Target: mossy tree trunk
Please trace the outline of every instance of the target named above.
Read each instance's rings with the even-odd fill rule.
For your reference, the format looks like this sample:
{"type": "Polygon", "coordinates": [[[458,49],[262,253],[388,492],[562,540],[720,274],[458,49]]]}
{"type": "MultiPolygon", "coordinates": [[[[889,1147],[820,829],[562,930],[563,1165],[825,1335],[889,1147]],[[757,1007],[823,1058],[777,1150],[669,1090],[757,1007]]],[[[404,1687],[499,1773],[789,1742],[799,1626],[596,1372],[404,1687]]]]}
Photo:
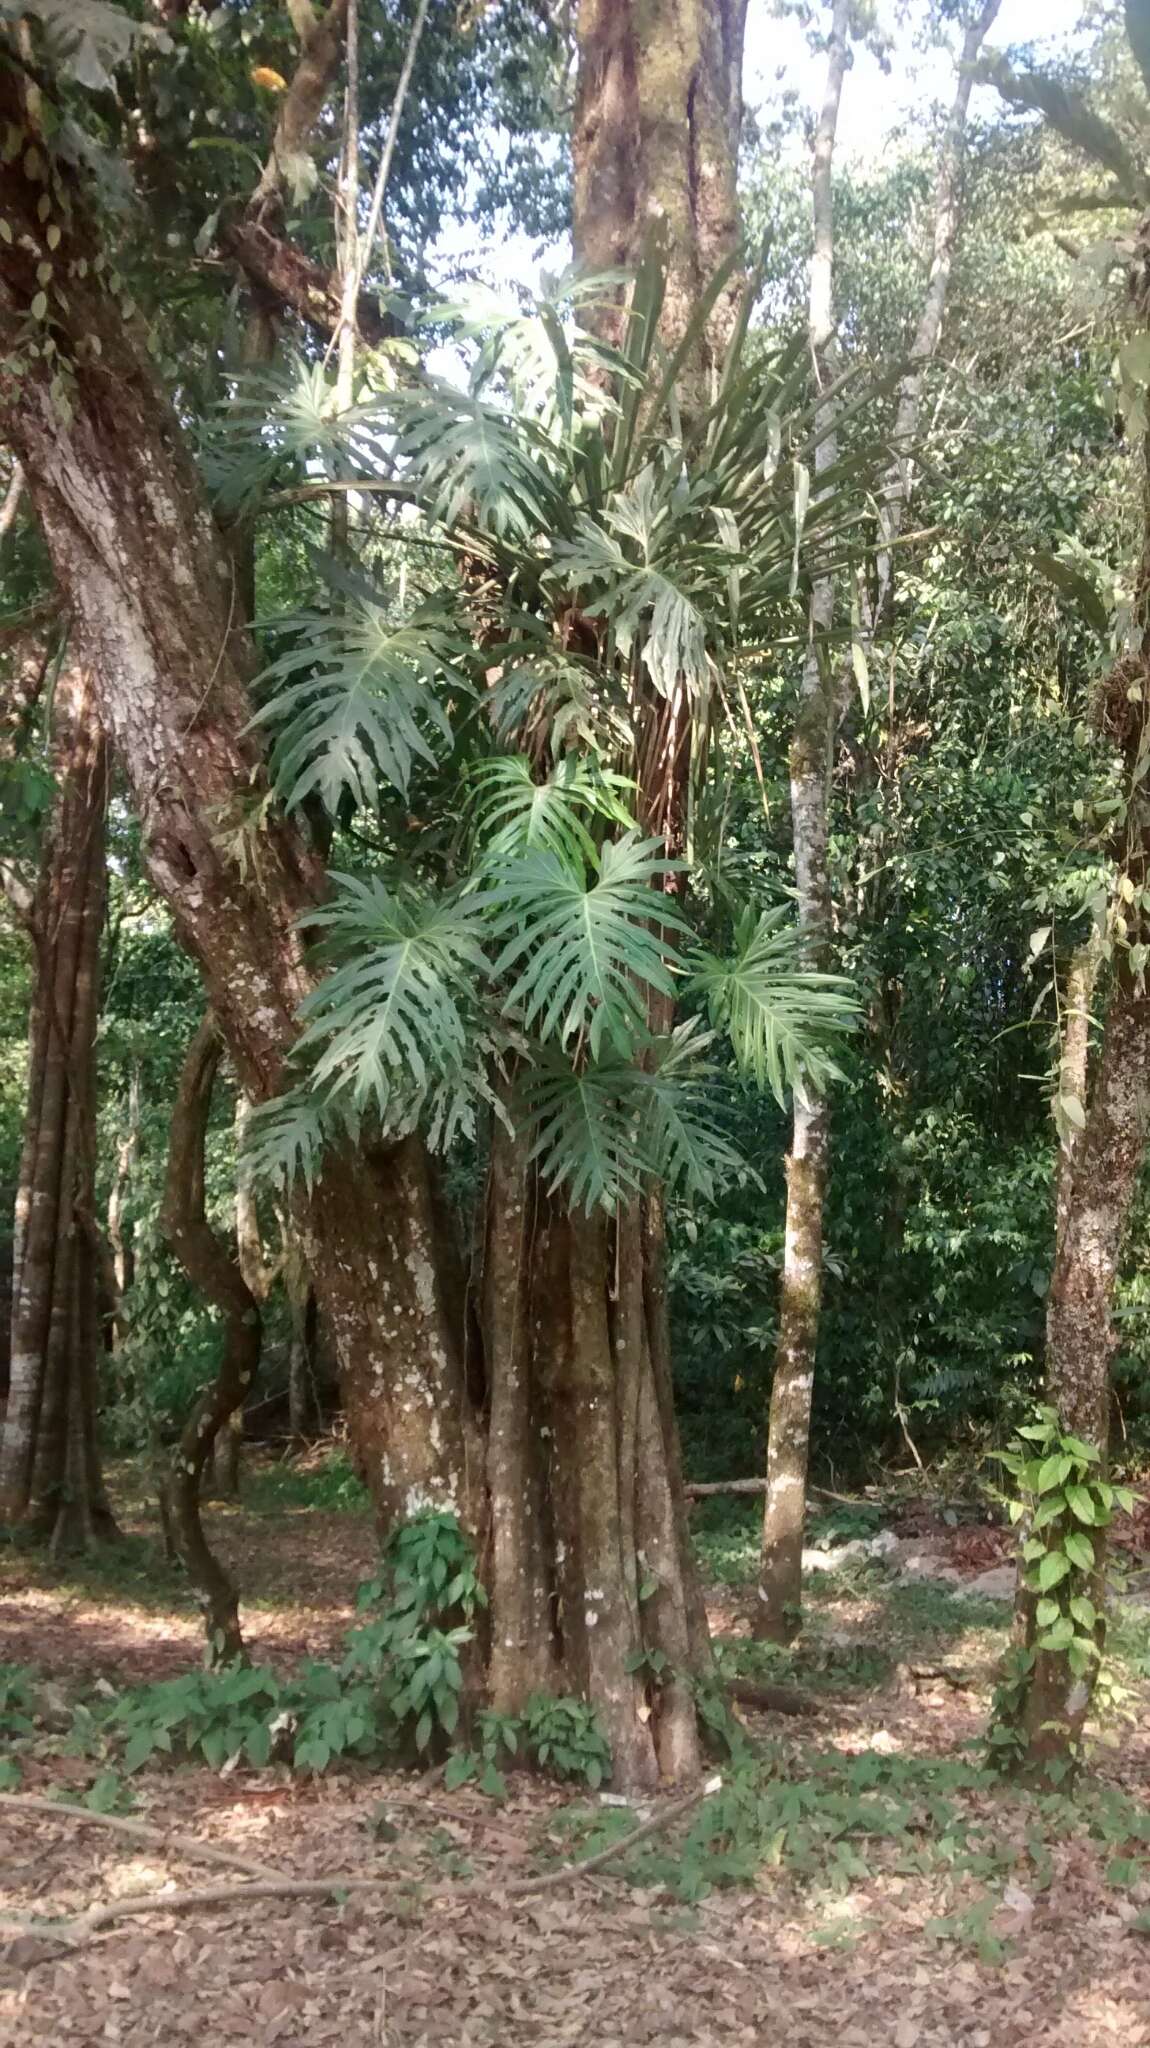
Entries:
{"type": "MultiPolygon", "coordinates": [[[[777,1345],[769,1413],[767,1471],[761,1565],[754,1622],[756,1634],[785,1642],[797,1627],[801,1600],[802,1551],[811,1404],[821,1303],[823,1218],[829,1138],[829,1113],[825,1098],[795,1099],[787,1178],[786,1226],[777,1345]]],[[[816,576],[810,601],[809,642],[801,678],[798,715],[790,752],[790,792],[798,916],[804,964],[816,970],[827,967],[831,911],[828,860],[828,804],[836,705],[829,642],[835,621],[836,591],[832,575],[816,576]]],[[[849,55],[849,10],[845,0],[834,0],[824,98],[814,144],[812,188],[814,231],[808,326],[811,353],[821,390],[833,382],[834,314],[833,160],[842,87],[849,55]]],[[[832,403],[819,403],[815,479],[838,459],[832,403]]]]}

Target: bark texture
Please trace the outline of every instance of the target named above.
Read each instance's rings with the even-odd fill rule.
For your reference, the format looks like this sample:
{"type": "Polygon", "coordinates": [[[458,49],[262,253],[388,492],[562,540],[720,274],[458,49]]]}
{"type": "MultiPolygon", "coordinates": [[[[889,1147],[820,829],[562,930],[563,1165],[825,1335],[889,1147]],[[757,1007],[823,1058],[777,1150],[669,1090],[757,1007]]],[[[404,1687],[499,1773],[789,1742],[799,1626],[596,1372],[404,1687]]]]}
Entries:
{"type": "MultiPolygon", "coordinates": [[[[1115,1284],[1146,1140],[1150,1090],[1150,1001],[1143,976],[1132,969],[1129,947],[1150,940],[1150,921],[1141,905],[1150,874],[1150,805],[1142,788],[1150,678],[1150,452],[1149,440],[1143,448],[1143,537],[1134,604],[1141,647],[1115,664],[1097,701],[1099,724],[1124,761],[1127,803],[1114,853],[1118,868],[1132,885],[1133,904],[1114,925],[1115,964],[1102,1048],[1082,1127],[1067,1160],[1060,1162],[1058,1234],[1046,1325],[1046,1393],[1066,1429],[1098,1448],[1104,1466],[1108,1444],[1115,1284]]],[[[1074,1675],[1064,1652],[1036,1650],[1018,1713],[1028,1770],[1074,1762],[1091,1702],[1097,1662],[1082,1679],[1074,1675]]],[[[1133,312],[1143,330],[1149,322],[1147,225],[1140,227],[1130,273],[1133,312]]],[[[1029,1648],[1035,1637],[1034,1605],[1020,1584],[1016,1615],[1017,1631],[1029,1648]]],[[[1097,1569],[1091,1595],[1100,1614],[1104,1608],[1103,1534],[1093,1531],[1097,1569]]],[[[1084,979],[1093,980],[1094,964],[1082,961],[1083,1014],[1088,1008],[1084,979]]],[[[1077,1053],[1085,1067],[1086,1045],[1080,1038],[1077,1053]]],[[[1096,1631],[1101,1645],[1104,1617],[1096,1631]]]]}
{"type": "MultiPolygon", "coordinates": [[[[33,136],[15,72],[0,68],[0,113],[29,136],[29,147],[5,170],[4,197],[15,240],[0,246],[0,334],[9,353],[0,383],[0,430],[17,452],[137,813],[149,876],[171,910],[177,933],[202,968],[206,992],[243,1084],[258,1103],[280,1090],[299,1003],[311,984],[299,923],[324,892],[324,872],[302,834],[270,804],[248,693],[253,657],[233,558],[211,515],[180,429],[136,327],[110,288],[81,179],[33,136]],[[48,224],[60,227],[53,271],[67,286],[47,314],[64,368],[55,375],[42,357],[22,356],[48,224]]],[[[447,1336],[456,1308],[434,1263],[426,1175],[401,1148],[369,1156],[349,1151],[331,1157],[309,1219],[309,1257],[338,1348],[363,1471],[384,1517],[416,1499],[458,1506],[464,1493],[458,1385],[438,1401],[459,1362],[461,1342],[447,1336]],[[425,1408],[439,1417],[439,1449],[414,1448],[411,1428],[385,1448],[388,1424],[426,1360],[432,1362],[425,1408]],[[399,1214],[410,1189],[420,1204],[412,1216],[399,1214]]]]}
{"type": "MultiPolygon", "coordinates": [[[[574,233],[576,260],[587,272],[636,267],[652,234],[662,245],[667,271],[661,327],[674,345],[684,333],[708,283],[737,245],[740,230],[735,170],[742,113],[741,82],[746,0],[582,0],[577,17],[578,71],[574,125],[574,233]]],[[[711,353],[720,354],[734,314],[734,285],[712,319],[711,353]]],[[[618,339],[623,319],[622,311],[602,316],[604,328],[618,339]]]]}
{"type": "MultiPolygon", "coordinates": [[[[829,1139],[829,1112],[825,1099],[795,1100],[791,1151],[788,1158],[785,1240],[779,1309],[779,1328],[768,1425],[767,1484],[760,1573],[753,1626],[763,1638],[784,1642],[796,1631],[801,1607],[801,1563],[811,1407],[821,1302],[823,1211],[829,1139]]],[[[790,752],[790,794],[799,927],[804,963],[815,969],[826,968],[831,914],[828,862],[828,802],[836,707],[828,644],[835,618],[836,594],[832,576],[816,576],[810,602],[809,642],[802,673],[797,720],[790,752]]],[[[845,0],[835,0],[823,103],[814,141],[812,184],[814,234],[808,324],[811,353],[820,390],[832,383],[834,332],[833,283],[834,250],[833,161],[841,93],[849,55],[849,11],[845,0]]],[[[816,453],[814,492],[820,475],[838,459],[831,404],[823,399],[816,410],[820,440],[816,453]]]]}
{"type": "Polygon", "coordinates": [[[213,1663],[229,1662],[243,1655],[236,1585],[207,1542],[200,1515],[201,1484],[213,1445],[249,1394],[259,1366],[262,1336],[260,1309],[238,1263],[206,1218],[204,1191],[204,1149],[213,1089],[223,1049],[216,1021],[209,1013],[194,1036],[184,1063],[172,1121],[161,1223],[164,1235],[191,1282],[221,1317],[222,1347],[215,1381],[201,1396],[183,1424],[164,1488],[171,1536],[203,1614],[209,1655],[213,1663]]]}
{"type": "Polygon", "coordinates": [[[97,1248],[92,1216],[95,1155],[95,1039],[99,1002],[99,953],[105,901],[104,859],[108,753],[88,673],[72,662],[58,675],[53,704],[52,761],[58,788],[28,921],[37,964],[29,1036],[29,1083],[14,1229],[10,1391],[0,1449],[0,1513],[13,1522],[26,1517],[58,1543],[86,1541],[110,1521],[100,1481],[95,1434],[96,1379],[100,1346],[97,1248]]]}
{"type": "MultiPolygon", "coordinates": [[[[1115,1284],[1135,1186],[1145,1149],[1147,1109],[1150,1104],[1150,1000],[1124,968],[1118,973],[1107,1015],[1103,1049],[1084,1128],[1074,1148],[1072,1171],[1048,1305],[1046,1335],[1046,1392],[1065,1429],[1095,1446],[1105,1459],[1108,1441],[1111,1361],[1116,1343],[1112,1314],[1115,1284]]],[[[1043,1774],[1052,1762],[1069,1763],[1075,1760],[1092,1700],[1096,1665],[1083,1678],[1074,1675],[1064,1653],[1036,1649],[1018,1717],[1027,1771],[1043,1774]]],[[[1036,1630],[1033,1599],[1019,1586],[1017,1631],[1028,1649],[1033,1646],[1036,1630]]],[[[1100,1611],[1105,1601],[1103,1531],[1090,1531],[1097,1565],[1091,1596],[1100,1611]]]]}
{"type": "Polygon", "coordinates": [[[481,1302],[484,1351],[488,1362],[491,1634],[489,1681],[493,1705],[514,1713],[534,1690],[570,1691],[594,1699],[613,1753],[615,1782],[634,1790],[695,1775],[700,1761],[692,1678],[708,1665],[708,1645],[687,1530],[673,1411],[651,1342],[662,1312],[649,1290],[643,1243],[644,1216],[637,1202],[614,1219],[574,1214],[543,1192],[519,1142],[501,1128],[494,1133],[481,1302]]]}

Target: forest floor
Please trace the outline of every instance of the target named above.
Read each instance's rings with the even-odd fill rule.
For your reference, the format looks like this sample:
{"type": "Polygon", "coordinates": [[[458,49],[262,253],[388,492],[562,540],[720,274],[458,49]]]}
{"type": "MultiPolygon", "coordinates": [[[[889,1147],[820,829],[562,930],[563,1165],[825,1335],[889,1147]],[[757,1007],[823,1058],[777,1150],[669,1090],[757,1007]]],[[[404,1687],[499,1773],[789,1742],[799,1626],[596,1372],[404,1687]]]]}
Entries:
{"type": "MultiPolygon", "coordinates": [[[[978,1747],[1009,1616],[1007,1603],[897,1576],[886,1563],[855,1559],[811,1578],[808,1618],[792,1651],[765,1651],[748,1640],[741,1614],[753,1558],[753,1515],[708,1504],[697,1513],[713,1623],[732,1671],[800,1684],[820,1705],[811,1717],[751,1716],[757,1760],[740,1767],[723,1827],[692,1816],[591,1874],[527,1888],[526,1882],[608,1842],[644,1815],[511,1771],[504,1800],[356,1765],[292,1777],[282,1765],[146,1767],[123,1779],[68,1730],[70,1704],[185,1671],[199,1656],[198,1624],[143,1503],[122,1497],[126,1542],[109,1563],[58,1569],[9,1545],[0,1552],[0,1745],[7,1678],[38,1687],[43,1710],[8,1745],[20,1794],[96,1803],[185,1840],[145,1844],[89,1821],[0,1805],[0,1917],[67,1915],[135,1891],[242,1884],[242,1875],[203,1867],[187,1843],[212,1844],[292,1879],[341,1871],[383,1881],[332,1897],[267,1897],[113,1922],[73,1949],[29,1934],[0,1939],[0,2044],[115,2043],[124,2048],[194,2039],[356,2048],[615,2048],[656,2041],[664,2048],[1054,2048],[1150,2047],[1150,1614],[1131,1606],[1118,1629],[1114,1672],[1128,1691],[1072,1802],[1015,1791],[988,1775],[978,1747]]],[[[354,1587],[375,1563],[370,1525],[339,1462],[253,1473],[241,1508],[212,1508],[211,1535],[244,1583],[246,1632],[254,1656],[278,1666],[335,1653],[352,1616],[354,1587]]],[[[986,1566],[994,1532],[953,1529],[920,1514],[915,1535],[945,1549],[968,1577],[986,1566]]]]}

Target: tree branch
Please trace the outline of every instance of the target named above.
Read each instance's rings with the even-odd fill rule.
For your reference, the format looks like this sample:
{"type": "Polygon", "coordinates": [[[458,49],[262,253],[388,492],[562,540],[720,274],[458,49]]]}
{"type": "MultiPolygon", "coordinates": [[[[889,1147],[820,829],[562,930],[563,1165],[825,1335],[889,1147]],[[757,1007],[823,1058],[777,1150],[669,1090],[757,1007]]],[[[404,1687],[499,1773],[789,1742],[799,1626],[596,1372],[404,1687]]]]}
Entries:
{"type": "Polygon", "coordinates": [[[85,1806],[24,1794],[0,1793],[0,1807],[31,1814],[66,1818],[109,1830],[162,1849],[175,1857],[214,1863],[262,1881],[271,1875],[266,1866],[184,1835],[151,1826],[132,1818],[97,1812],[85,1806]]]}
{"type": "Polygon", "coordinates": [[[1117,131],[1091,108],[1084,94],[1050,74],[1036,71],[1014,72],[1005,57],[992,51],[981,61],[976,74],[979,81],[993,85],[1007,103],[1022,110],[1041,112],[1051,127],[1068,142],[1113,174],[1126,204],[1144,203],[1150,189],[1150,183],[1117,131]]]}

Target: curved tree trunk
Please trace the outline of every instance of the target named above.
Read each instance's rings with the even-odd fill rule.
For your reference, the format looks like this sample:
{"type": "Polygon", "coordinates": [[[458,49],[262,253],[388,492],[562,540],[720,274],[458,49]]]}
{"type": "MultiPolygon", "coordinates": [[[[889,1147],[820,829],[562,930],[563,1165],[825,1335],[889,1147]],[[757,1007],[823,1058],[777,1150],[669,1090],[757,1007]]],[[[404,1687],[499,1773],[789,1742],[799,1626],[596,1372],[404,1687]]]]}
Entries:
{"type": "Polygon", "coordinates": [[[73,663],[61,670],[54,694],[52,754],[57,790],[29,921],[37,963],[29,1042],[29,1083],[15,1222],[10,1395],[0,1447],[0,1513],[10,1520],[29,1519],[57,1543],[84,1543],[112,1522],[100,1480],[95,1438],[96,1380],[100,1348],[97,1255],[92,1228],[95,1156],[95,1040],[99,1001],[99,951],[104,912],[104,821],[107,796],[108,754],[88,674],[73,663]]]}
{"type": "Polygon", "coordinates": [[[249,1394],[259,1366],[262,1337],[260,1308],[238,1264],[206,1218],[204,1192],[204,1149],[214,1083],[223,1048],[216,1022],[209,1012],[201,1024],[186,1054],[173,1114],[161,1221],[164,1235],[191,1282],[222,1318],[222,1349],[215,1381],[196,1402],[180,1433],[165,1484],[168,1530],[203,1613],[211,1661],[225,1663],[243,1655],[236,1587],[208,1543],[200,1516],[201,1484],[214,1442],[249,1394]]]}
{"type": "MultiPolygon", "coordinates": [[[[6,213],[18,233],[0,248],[0,320],[10,365],[0,378],[0,429],[22,459],[56,573],[96,680],[99,702],[138,813],[148,875],[171,911],[178,936],[200,964],[209,1000],[243,1085],[257,1103],[278,1092],[297,1032],[297,1006],[312,984],[299,922],[324,894],[323,870],[303,836],[270,803],[247,690],[254,657],[232,557],[211,516],[181,431],[136,329],[95,265],[100,243],[80,180],[38,137],[14,70],[0,68],[0,114],[36,143],[6,167],[6,213]],[[38,244],[45,195],[62,232],[53,260],[69,287],[50,312],[58,347],[70,366],[67,408],[60,405],[42,357],[14,369],[38,284],[27,249],[38,244]]],[[[370,1156],[348,1150],[329,1159],[309,1217],[309,1258],[346,1378],[348,1410],[366,1477],[385,1519],[417,1500],[458,1507],[479,1521],[470,1491],[480,1472],[462,1415],[462,1341],[451,1287],[440,1276],[426,1167],[410,1144],[370,1156]],[[399,1388],[423,1387],[417,1408],[437,1420],[437,1442],[390,1426],[402,1406],[399,1388]]]]}

